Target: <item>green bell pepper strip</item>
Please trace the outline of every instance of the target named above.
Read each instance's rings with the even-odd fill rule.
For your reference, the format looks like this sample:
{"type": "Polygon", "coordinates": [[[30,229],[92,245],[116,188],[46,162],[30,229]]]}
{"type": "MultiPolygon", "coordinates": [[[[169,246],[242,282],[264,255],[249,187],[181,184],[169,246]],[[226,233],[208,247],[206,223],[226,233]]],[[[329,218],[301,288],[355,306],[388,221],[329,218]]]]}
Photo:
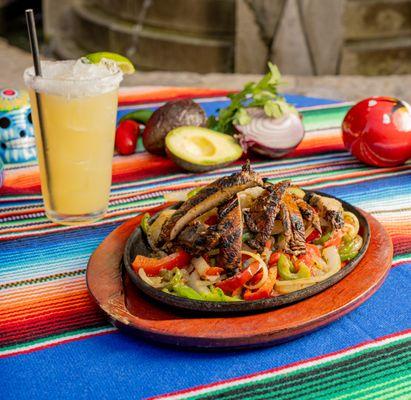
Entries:
{"type": "Polygon", "coordinates": [[[144,233],[147,234],[149,227],[149,222],[148,222],[150,218],[150,214],[149,213],[145,213],[141,221],[140,226],[144,233]]]}
{"type": "Polygon", "coordinates": [[[177,295],[178,296],[194,300],[217,301],[241,301],[241,299],[225,295],[221,289],[212,287],[210,290],[210,293],[205,293],[203,294],[198,292],[192,288],[176,280],[173,283],[173,279],[168,286],[163,289],[164,292],[177,295]]]}
{"type": "Polygon", "coordinates": [[[328,241],[331,237],[333,233],[332,229],[331,231],[328,232],[324,234],[318,239],[314,241],[314,244],[321,244],[321,245],[328,241]]]}
{"type": "Polygon", "coordinates": [[[212,287],[211,289],[210,287],[210,293],[204,294],[202,296],[204,300],[211,301],[240,301],[242,300],[236,297],[230,296],[225,295],[223,291],[219,288],[212,287]]]}
{"type": "Polygon", "coordinates": [[[223,291],[219,288],[211,286],[210,289],[210,293],[200,293],[195,290],[182,282],[183,275],[180,269],[175,268],[171,271],[162,272],[161,274],[163,278],[169,278],[170,280],[168,284],[162,289],[163,292],[194,300],[219,301],[242,301],[239,298],[225,295],[223,291]]]}
{"type": "Polygon", "coordinates": [[[349,252],[353,250],[354,250],[358,251],[361,247],[363,242],[363,240],[361,236],[357,235],[356,237],[349,242],[344,244],[339,247],[339,252],[349,252]]]}
{"type": "Polygon", "coordinates": [[[162,271],[161,272],[160,274],[164,280],[169,280],[165,287],[167,290],[172,291],[174,287],[175,286],[181,284],[182,284],[182,278],[183,276],[180,269],[178,268],[174,268],[174,269],[170,271],[170,270],[166,272],[162,271]]]}
{"type": "Polygon", "coordinates": [[[173,290],[178,296],[190,299],[197,300],[204,300],[202,296],[196,291],[190,287],[186,285],[182,284],[178,284],[173,286],[173,290]]]}
{"type": "Polygon", "coordinates": [[[356,257],[358,255],[358,251],[352,251],[354,252],[340,254],[340,258],[342,262],[345,261],[349,261],[356,257]]]}
{"type": "Polygon", "coordinates": [[[171,280],[170,281],[170,286],[173,287],[179,284],[181,284],[181,281],[183,276],[181,270],[177,268],[176,268],[173,270],[174,274],[171,280]]]}
{"type": "Polygon", "coordinates": [[[153,113],[153,111],[145,109],[146,110],[137,110],[122,116],[119,122],[122,122],[126,120],[133,120],[140,123],[145,124],[146,124],[149,119],[153,113]]]}
{"type": "Polygon", "coordinates": [[[353,259],[358,253],[362,246],[363,242],[363,241],[362,237],[357,235],[352,241],[339,247],[338,251],[340,255],[341,261],[347,261],[353,259]]]}
{"type": "Polygon", "coordinates": [[[310,269],[304,263],[300,263],[300,266],[298,272],[295,272],[294,266],[292,262],[288,259],[286,255],[281,254],[279,258],[277,266],[280,277],[285,280],[292,280],[311,277],[310,269]]]}

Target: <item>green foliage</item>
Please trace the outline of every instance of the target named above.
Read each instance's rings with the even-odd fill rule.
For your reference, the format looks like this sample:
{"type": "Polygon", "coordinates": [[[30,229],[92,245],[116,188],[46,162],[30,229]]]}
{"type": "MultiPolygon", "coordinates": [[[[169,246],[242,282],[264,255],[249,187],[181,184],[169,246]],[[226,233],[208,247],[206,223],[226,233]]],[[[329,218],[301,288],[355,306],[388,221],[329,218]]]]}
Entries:
{"type": "Polygon", "coordinates": [[[229,95],[231,102],[229,106],[220,110],[217,118],[211,116],[208,120],[208,127],[217,131],[230,134],[234,132],[233,124],[245,125],[251,122],[251,118],[247,111],[247,108],[254,107],[262,107],[266,115],[273,118],[279,118],[286,112],[297,112],[294,107],[287,103],[283,97],[278,94],[278,86],[282,84],[281,75],[277,66],[270,62],[268,63],[269,71],[258,83],[253,82],[247,83],[244,87],[242,91],[229,95]]]}

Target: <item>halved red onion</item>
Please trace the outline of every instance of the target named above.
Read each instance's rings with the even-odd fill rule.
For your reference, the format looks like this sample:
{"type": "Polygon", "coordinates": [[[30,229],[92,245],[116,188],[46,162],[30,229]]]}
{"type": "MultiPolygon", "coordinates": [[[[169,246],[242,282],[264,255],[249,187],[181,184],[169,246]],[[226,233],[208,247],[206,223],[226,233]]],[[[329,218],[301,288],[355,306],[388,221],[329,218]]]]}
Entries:
{"type": "Polygon", "coordinates": [[[236,136],[246,153],[249,149],[258,153],[273,158],[279,158],[289,153],[294,150],[304,137],[304,129],[300,116],[294,113],[288,113],[279,118],[272,118],[267,116],[262,108],[248,108],[247,111],[251,118],[251,122],[245,125],[236,124],[235,127],[240,134],[236,136]]]}

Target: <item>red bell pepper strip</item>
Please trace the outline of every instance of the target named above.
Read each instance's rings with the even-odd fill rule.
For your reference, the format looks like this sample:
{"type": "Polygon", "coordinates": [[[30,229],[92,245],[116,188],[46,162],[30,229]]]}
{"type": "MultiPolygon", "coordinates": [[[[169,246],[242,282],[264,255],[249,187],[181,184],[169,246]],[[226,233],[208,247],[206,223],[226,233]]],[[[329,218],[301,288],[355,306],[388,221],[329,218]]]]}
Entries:
{"type": "Polygon", "coordinates": [[[338,229],[333,231],[331,238],[324,243],[324,247],[336,246],[338,248],[340,245],[342,240],[343,234],[342,230],[338,229]]]}
{"type": "Polygon", "coordinates": [[[242,287],[246,283],[259,271],[260,267],[259,263],[260,262],[256,261],[252,263],[244,270],[232,277],[224,280],[216,284],[216,286],[223,290],[224,293],[231,293],[238,288],[242,287]]]}
{"type": "Polygon", "coordinates": [[[141,268],[145,271],[148,276],[157,276],[162,269],[171,270],[176,267],[181,268],[186,266],[190,263],[191,257],[189,254],[182,250],[178,250],[177,252],[169,255],[160,259],[138,255],[135,258],[132,264],[133,268],[136,272],[141,268]]]}
{"type": "Polygon", "coordinates": [[[241,260],[243,264],[249,259],[252,258],[250,255],[242,253],[241,256],[241,260]]]}
{"type": "Polygon", "coordinates": [[[271,266],[272,266],[278,263],[279,258],[282,253],[280,252],[282,251],[278,251],[273,253],[272,253],[269,260],[268,265],[271,266]]]}
{"type": "Polygon", "coordinates": [[[308,243],[310,243],[317,239],[321,237],[321,235],[319,231],[315,229],[307,236],[306,241],[308,243]]]}
{"type": "Polygon", "coordinates": [[[260,270],[258,273],[254,275],[252,279],[248,282],[248,284],[253,285],[257,284],[261,279],[263,274],[262,270],[261,272],[260,270]]]}
{"type": "Polygon", "coordinates": [[[212,276],[220,275],[223,271],[224,273],[224,269],[219,267],[210,267],[205,271],[205,275],[212,276]]]}
{"type": "Polygon", "coordinates": [[[270,268],[268,272],[268,277],[264,284],[258,289],[253,292],[250,290],[248,288],[244,294],[244,300],[249,301],[259,300],[262,299],[271,297],[271,293],[274,287],[276,281],[277,273],[277,268],[270,268]]]}
{"type": "Polygon", "coordinates": [[[315,245],[311,244],[306,244],[306,248],[309,253],[316,256],[321,257],[321,253],[319,248],[315,245]]]}
{"type": "Polygon", "coordinates": [[[311,267],[314,263],[313,255],[314,256],[321,257],[321,254],[319,249],[316,245],[310,244],[306,244],[306,253],[301,255],[297,257],[299,262],[302,262],[309,267],[311,267]]]}

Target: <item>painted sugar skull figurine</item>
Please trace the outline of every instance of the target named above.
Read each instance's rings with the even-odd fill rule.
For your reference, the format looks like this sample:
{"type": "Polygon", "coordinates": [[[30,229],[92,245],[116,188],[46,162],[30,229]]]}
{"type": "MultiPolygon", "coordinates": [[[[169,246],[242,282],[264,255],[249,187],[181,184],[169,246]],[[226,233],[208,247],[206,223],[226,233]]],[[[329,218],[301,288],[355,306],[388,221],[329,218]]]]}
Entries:
{"type": "Polygon", "coordinates": [[[36,151],[33,127],[28,94],[26,91],[6,88],[8,89],[0,89],[0,158],[6,163],[16,163],[34,160],[36,157],[36,151]]]}

